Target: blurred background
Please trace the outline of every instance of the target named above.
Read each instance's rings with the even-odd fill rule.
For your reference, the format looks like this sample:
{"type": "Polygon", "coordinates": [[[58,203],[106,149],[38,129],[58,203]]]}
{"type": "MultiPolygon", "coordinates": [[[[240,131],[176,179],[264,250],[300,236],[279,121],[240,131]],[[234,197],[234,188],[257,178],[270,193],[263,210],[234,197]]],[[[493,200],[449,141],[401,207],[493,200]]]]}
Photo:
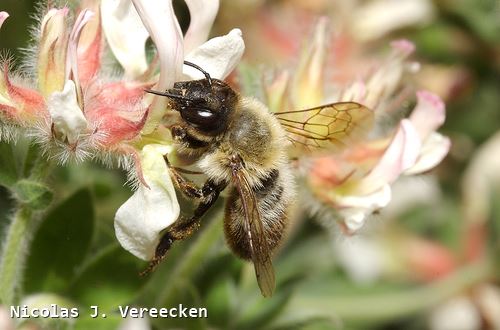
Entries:
{"type": "MultiPolygon", "coordinates": [[[[144,279],[137,275],[146,265],[122,249],[114,237],[113,220],[116,210],[130,195],[125,173],[89,163],[56,168],[50,179],[55,195],[53,206],[43,220],[31,243],[21,300],[30,299],[86,307],[96,305],[110,314],[107,319],[90,319],[84,315],[74,322],[26,322],[23,326],[30,329],[117,329],[127,323],[112,311],[119,305],[166,307],[178,305],[207,307],[208,319],[151,319],[140,325],[157,329],[436,329],[500,329],[500,2],[495,0],[376,0],[372,1],[298,0],[222,0],[212,35],[221,35],[238,26],[243,32],[246,46],[244,60],[233,78],[245,92],[252,92],[252,83],[270,71],[295,67],[301,52],[309,40],[319,16],[331,19],[330,75],[347,82],[356,77],[356,72],[388,53],[390,40],[405,38],[415,43],[416,50],[411,59],[422,64],[410,83],[417,89],[425,88],[439,95],[446,103],[447,121],[439,131],[452,139],[452,147],[446,159],[430,173],[406,179],[394,186],[394,198],[389,207],[369,220],[370,224],[359,234],[348,238],[337,229],[323,226],[306,214],[298,220],[275,260],[278,287],[272,299],[263,299],[256,285],[252,267],[233,256],[225,245],[222,228],[223,201],[208,215],[200,231],[191,238],[176,245],[156,272],[144,279]]],[[[11,15],[0,31],[0,47],[16,59],[24,55],[21,48],[29,45],[29,30],[37,1],[2,0],[0,7],[11,15]]],[[[1,237],[14,207],[9,191],[0,186],[0,233],[1,237]]],[[[21,141],[15,145],[0,144],[0,157],[23,158],[28,146],[21,141]]],[[[183,1],[174,0],[183,28],[189,25],[189,14],[183,1]]]]}

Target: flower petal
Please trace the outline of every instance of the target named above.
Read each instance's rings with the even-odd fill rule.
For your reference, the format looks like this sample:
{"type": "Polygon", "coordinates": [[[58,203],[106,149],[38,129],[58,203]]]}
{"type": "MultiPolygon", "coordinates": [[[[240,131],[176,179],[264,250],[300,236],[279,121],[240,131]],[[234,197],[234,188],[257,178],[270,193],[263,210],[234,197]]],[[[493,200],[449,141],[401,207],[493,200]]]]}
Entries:
{"type": "Polygon", "coordinates": [[[434,11],[431,1],[427,0],[407,0],[403,1],[385,0],[376,0],[367,2],[356,11],[352,16],[357,18],[352,21],[352,28],[356,37],[362,40],[371,40],[379,38],[389,33],[394,30],[414,25],[422,25],[432,20],[434,11]]]}
{"type": "Polygon", "coordinates": [[[445,119],[445,107],[444,103],[439,96],[436,95],[427,91],[417,91],[417,104],[409,118],[411,122],[416,129],[422,141],[423,141],[434,131],[444,123],[445,119]]]}
{"type": "Polygon", "coordinates": [[[392,196],[390,185],[386,184],[379,189],[367,195],[335,196],[335,203],[337,208],[339,208],[338,212],[341,218],[344,222],[350,233],[353,233],[359,230],[364,224],[368,216],[372,214],[375,211],[388,205],[392,196]]]}
{"type": "MultiPolygon", "coordinates": [[[[144,25],[148,31],[157,49],[160,65],[160,74],[158,82],[154,89],[163,91],[173,87],[174,82],[180,78],[182,73],[182,65],[184,56],[182,40],[182,33],[173,9],[172,0],[166,0],[153,2],[145,0],[132,0],[135,7],[144,25]]],[[[157,126],[164,115],[167,104],[167,98],[160,96],[154,96],[150,109],[150,113],[143,131],[144,134],[151,133],[157,126]]]]}
{"type": "Polygon", "coordinates": [[[102,20],[102,26],[108,44],[115,57],[124,69],[126,78],[136,78],[144,73],[148,67],[145,45],[149,35],[132,3],[128,0],[102,0],[101,4],[102,20]]]}
{"type": "Polygon", "coordinates": [[[421,142],[417,133],[414,127],[407,119],[403,119],[400,124],[398,129],[391,143],[378,163],[373,169],[362,181],[358,188],[361,193],[368,193],[377,189],[387,183],[391,183],[397,179],[402,172],[414,165],[420,152],[421,146],[421,142]]]}
{"type": "Polygon", "coordinates": [[[311,44],[304,51],[301,57],[299,66],[294,80],[292,93],[294,101],[294,106],[298,109],[304,109],[319,105],[323,100],[324,67],[327,54],[327,46],[328,30],[329,20],[325,17],[321,17],[316,26],[311,44]]]}
{"type": "Polygon", "coordinates": [[[86,132],[88,126],[87,121],[83,114],[81,109],[78,104],[75,84],[72,80],[68,80],[66,83],[62,92],[54,92],[48,97],[47,106],[54,126],[54,130],[58,138],[63,141],[67,140],[70,145],[76,143],[80,135],[86,132]]]}
{"type": "Polygon", "coordinates": [[[1,28],[3,23],[9,16],[9,14],[8,13],[4,11],[0,11],[0,28],[1,28]]]}
{"type": "Polygon", "coordinates": [[[219,7],[219,0],[185,0],[186,3],[189,9],[190,15],[190,25],[184,37],[184,52],[188,53],[199,46],[206,41],[218,11],[219,7]]]}
{"type": "MultiPolygon", "coordinates": [[[[212,78],[223,79],[235,68],[243,54],[245,47],[241,30],[237,29],[232,29],[227,35],[213,38],[209,40],[186,56],[186,60],[197,64],[210,74],[212,78]]],[[[201,79],[205,77],[201,72],[191,67],[184,65],[183,69],[183,73],[191,79],[201,79]]]]}
{"type": "Polygon", "coordinates": [[[149,188],[141,184],[138,189],[118,210],[115,217],[115,230],[117,238],[122,247],[143,260],[151,260],[154,256],[156,247],[159,242],[161,232],[178,218],[180,210],[174,187],[164,160],[163,155],[171,151],[170,147],[151,145],[146,145],[141,154],[142,169],[145,180],[149,188]]]}
{"type": "Polygon", "coordinates": [[[74,83],[76,88],[77,96],[78,103],[83,107],[83,102],[82,89],[78,69],[78,45],[79,41],[82,31],[85,26],[95,15],[91,10],[85,9],[78,15],[72,30],[69,37],[68,46],[68,50],[66,60],[66,80],[71,79],[74,83]]]}
{"type": "Polygon", "coordinates": [[[398,40],[391,43],[392,52],[387,61],[371,76],[366,84],[366,90],[367,92],[364,98],[363,104],[368,107],[374,109],[381,103],[392,95],[393,95],[400,83],[405,69],[405,59],[414,51],[415,47],[409,40],[398,40]]]}
{"type": "Polygon", "coordinates": [[[416,163],[405,171],[404,173],[408,175],[422,173],[427,171],[433,168],[441,162],[448,153],[450,149],[451,143],[450,139],[438,133],[433,132],[424,142],[422,146],[421,153],[418,158],[416,163]]]}
{"type": "Polygon", "coordinates": [[[78,68],[80,80],[84,86],[88,85],[89,80],[95,76],[101,64],[102,34],[102,29],[100,5],[100,0],[83,0],[79,3],[81,8],[88,8],[95,14],[91,20],[84,27],[78,43],[78,68]]]}
{"type": "Polygon", "coordinates": [[[38,52],[37,69],[38,85],[39,89],[45,97],[56,91],[61,91],[65,83],[66,65],[68,34],[66,21],[69,11],[67,7],[62,9],[51,9],[43,18],[41,26],[41,33],[38,52]]]}

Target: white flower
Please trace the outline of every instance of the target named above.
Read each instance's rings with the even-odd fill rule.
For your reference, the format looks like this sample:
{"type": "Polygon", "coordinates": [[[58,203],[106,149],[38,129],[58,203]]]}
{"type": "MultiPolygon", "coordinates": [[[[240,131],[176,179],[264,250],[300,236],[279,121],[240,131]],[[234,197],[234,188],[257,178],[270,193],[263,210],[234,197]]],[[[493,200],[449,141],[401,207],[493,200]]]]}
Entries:
{"type": "Polygon", "coordinates": [[[73,144],[78,141],[79,136],[87,130],[88,124],[84,115],[77,102],[77,95],[75,83],[71,80],[66,80],[63,91],[59,92],[54,92],[48,97],[47,106],[49,112],[54,126],[54,130],[59,139],[63,141],[67,140],[69,144],[73,144]]]}
{"type": "Polygon", "coordinates": [[[174,187],[166,164],[163,156],[171,151],[171,147],[159,145],[146,145],[140,154],[143,177],[147,186],[141,183],[139,187],[134,193],[118,210],[115,217],[115,230],[118,241],[127,250],[139,258],[150,261],[154,256],[157,245],[160,239],[160,233],[177,219],[180,211],[174,187]]]}

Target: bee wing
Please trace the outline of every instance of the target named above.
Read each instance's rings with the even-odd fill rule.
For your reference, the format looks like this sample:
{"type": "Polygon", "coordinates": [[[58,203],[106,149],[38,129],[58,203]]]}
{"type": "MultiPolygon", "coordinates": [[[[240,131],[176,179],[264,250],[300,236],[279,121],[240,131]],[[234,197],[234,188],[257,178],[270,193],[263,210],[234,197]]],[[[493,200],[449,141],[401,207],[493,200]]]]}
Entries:
{"type": "Polygon", "coordinates": [[[251,253],[251,258],[253,263],[258,284],[260,288],[262,295],[269,298],[273,293],[275,285],[275,278],[269,246],[266,238],[262,221],[259,212],[256,197],[247,180],[244,174],[241,170],[233,170],[233,182],[239,193],[244,212],[244,228],[249,240],[251,253]]]}
{"type": "Polygon", "coordinates": [[[308,109],[275,113],[276,117],[287,132],[289,138],[295,147],[301,147],[309,151],[314,149],[325,148],[329,149],[345,147],[348,142],[358,139],[366,134],[370,130],[373,123],[374,115],[372,110],[356,102],[338,102],[308,109]]]}

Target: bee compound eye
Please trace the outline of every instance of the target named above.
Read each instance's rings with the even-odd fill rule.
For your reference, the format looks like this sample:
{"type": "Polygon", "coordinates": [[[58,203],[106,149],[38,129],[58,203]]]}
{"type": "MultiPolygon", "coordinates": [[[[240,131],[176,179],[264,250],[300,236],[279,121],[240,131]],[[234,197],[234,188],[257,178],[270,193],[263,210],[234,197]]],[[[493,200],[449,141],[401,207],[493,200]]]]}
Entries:
{"type": "Polygon", "coordinates": [[[202,131],[210,132],[218,128],[220,123],[219,122],[219,117],[218,113],[209,110],[205,108],[198,108],[192,107],[184,109],[181,113],[182,118],[188,123],[192,126],[202,131]]]}

